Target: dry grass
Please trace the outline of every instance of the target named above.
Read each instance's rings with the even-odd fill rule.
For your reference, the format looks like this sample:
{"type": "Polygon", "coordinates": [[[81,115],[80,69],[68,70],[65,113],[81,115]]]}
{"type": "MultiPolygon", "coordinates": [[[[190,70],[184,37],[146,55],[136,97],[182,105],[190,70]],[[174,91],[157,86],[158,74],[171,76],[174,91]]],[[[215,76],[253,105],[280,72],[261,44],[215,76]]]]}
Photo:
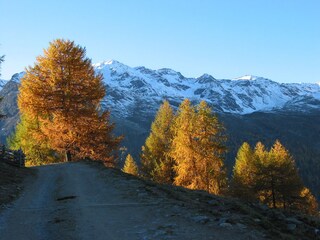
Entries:
{"type": "Polygon", "coordinates": [[[0,162],[0,206],[2,206],[9,203],[15,199],[16,199],[20,192],[23,188],[23,181],[27,176],[31,176],[35,174],[35,173],[34,169],[22,168],[16,167],[3,162],[0,162]]]}
{"type": "MultiPolygon", "coordinates": [[[[242,202],[240,200],[228,197],[215,196],[204,191],[191,190],[176,186],[160,184],[139,178],[129,174],[124,173],[117,169],[108,169],[116,176],[130,180],[138,180],[142,182],[144,186],[144,190],[160,198],[173,199],[178,202],[183,206],[190,209],[195,210],[200,214],[202,214],[218,221],[223,218],[227,219],[226,222],[235,225],[238,223],[244,224],[247,228],[247,230],[256,230],[264,233],[267,239],[320,239],[320,233],[316,233],[318,228],[320,232],[320,219],[319,218],[296,213],[288,212],[276,209],[272,209],[257,203],[242,202]],[[288,220],[294,218],[300,224],[296,224],[296,228],[293,230],[288,230],[288,220]]],[[[93,163],[88,162],[88,164],[94,165],[102,170],[106,168],[103,165],[97,162],[93,163]]]]}

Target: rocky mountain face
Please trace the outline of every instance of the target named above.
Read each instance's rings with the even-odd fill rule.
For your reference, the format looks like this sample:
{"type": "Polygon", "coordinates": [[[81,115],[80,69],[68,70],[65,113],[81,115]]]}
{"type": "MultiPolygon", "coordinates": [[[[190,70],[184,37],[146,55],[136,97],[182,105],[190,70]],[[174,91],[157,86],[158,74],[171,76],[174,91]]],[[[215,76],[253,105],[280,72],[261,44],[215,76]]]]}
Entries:
{"type": "MultiPolygon", "coordinates": [[[[197,78],[188,78],[171,69],[152,70],[144,67],[138,67],[132,68],[116,61],[109,61],[94,65],[96,71],[103,74],[107,93],[102,102],[102,107],[111,110],[112,119],[116,124],[116,133],[126,135],[123,144],[134,157],[138,159],[141,148],[150,130],[151,123],[158,108],[165,98],[176,109],[184,98],[189,98],[192,102],[197,103],[201,100],[206,100],[218,114],[221,120],[227,128],[229,152],[227,158],[227,162],[229,173],[232,169],[236,153],[241,144],[246,141],[253,145],[258,141],[262,141],[269,147],[278,138],[289,150],[295,158],[305,182],[319,198],[320,180],[318,176],[320,169],[320,111],[320,84],[281,84],[262,77],[249,76],[233,79],[217,79],[207,74],[197,78]]],[[[2,141],[12,131],[18,119],[18,112],[16,103],[19,81],[23,73],[13,75],[12,79],[5,84],[0,92],[0,96],[4,97],[0,105],[0,110],[8,116],[0,123],[2,141]]]]}
{"type": "Polygon", "coordinates": [[[1,90],[8,81],[0,79],[0,88],[1,90]]]}
{"type": "Polygon", "coordinates": [[[6,85],[5,83],[1,88],[0,95],[2,99],[0,103],[0,112],[6,116],[0,121],[0,129],[1,127],[0,135],[1,143],[5,143],[5,138],[12,132],[15,127],[19,117],[19,114],[17,106],[17,99],[19,83],[15,80],[19,80],[20,79],[16,79],[17,75],[15,74],[10,81],[6,81],[6,85]]]}
{"type": "Polygon", "coordinates": [[[247,76],[231,80],[225,79],[217,79],[207,74],[197,78],[186,78],[180,73],[170,69],[151,70],[144,67],[138,67],[132,68],[120,63],[116,61],[110,61],[94,65],[97,71],[103,74],[104,76],[108,94],[106,98],[106,104],[109,103],[110,107],[117,106],[117,111],[121,111],[122,115],[129,114],[131,108],[136,102],[141,101],[151,108],[157,107],[157,103],[165,99],[169,100],[173,105],[179,104],[184,98],[188,98],[196,102],[200,100],[205,100],[212,105],[215,111],[219,112],[239,114],[246,114],[256,112],[264,112],[285,109],[287,110],[299,108],[305,111],[315,108],[320,108],[320,84],[281,84],[261,77],[247,76]],[[305,108],[301,108],[302,104],[305,108]]]}
{"type": "MultiPolygon", "coordinates": [[[[302,84],[278,83],[262,77],[250,76],[249,75],[233,79],[216,79],[210,75],[205,74],[197,78],[189,78],[185,77],[180,73],[168,68],[153,70],[143,67],[138,67],[132,68],[117,61],[112,60],[94,65],[96,71],[103,74],[104,78],[104,83],[107,90],[107,95],[102,103],[106,107],[112,109],[113,113],[122,117],[126,117],[130,116],[137,105],[145,112],[154,112],[165,98],[174,106],[178,106],[183,99],[188,98],[195,103],[205,99],[211,105],[215,112],[239,114],[243,115],[255,112],[268,112],[281,110],[290,111],[308,111],[316,109],[320,109],[320,84],[300,83],[302,84]],[[141,104],[148,107],[142,108],[141,104]]],[[[14,82],[19,83],[19,79],[23,76],[23,72],[14,75],[9,82],[14,82]]],[[[7,81],[1,80],[0,86],[4,87],[7,81]]]]}

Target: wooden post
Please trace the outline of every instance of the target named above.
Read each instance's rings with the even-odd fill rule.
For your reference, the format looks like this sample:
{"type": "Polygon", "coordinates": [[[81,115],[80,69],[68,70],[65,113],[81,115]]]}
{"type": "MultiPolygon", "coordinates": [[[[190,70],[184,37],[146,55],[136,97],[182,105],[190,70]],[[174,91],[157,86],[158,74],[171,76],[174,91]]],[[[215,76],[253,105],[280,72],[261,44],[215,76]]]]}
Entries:
{"type": "Polygon", "coordinates": [[[19,165],[20,167],[24,167],[25,166],[23,153],[21,147],[18,151],[19,165]]]}
{"type": "Polygon", "coordinates": [[[71,162],[71,153],[68,149],[66,152],[65,158],[66,156],[65,161],[67,162],[71,162]]]}

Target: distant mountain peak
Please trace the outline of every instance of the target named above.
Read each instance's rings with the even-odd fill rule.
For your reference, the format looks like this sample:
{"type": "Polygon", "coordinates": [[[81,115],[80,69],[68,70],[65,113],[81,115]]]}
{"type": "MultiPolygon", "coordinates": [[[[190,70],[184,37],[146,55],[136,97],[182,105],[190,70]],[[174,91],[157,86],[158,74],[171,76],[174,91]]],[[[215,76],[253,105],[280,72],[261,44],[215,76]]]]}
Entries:
{"type": "Polygon", "coordinates": [[[104,61],[100,63],[96,63],[92,65],[96,68],[102,68],[108,65],[111,66],[109,65],[117,66],[121,65],[125,66],[125,65],[116,60],[112,59],[110,60],[104,61]]]}
{"type": "Polygon", "coordinates": [[[200,79],[205,78],[209,78],[216,79],[211,75],[206,73],[197,78],[200,79]]]}
{"type": "MultiPolygon", "coordinates": [[[[137,108],[142,109],[146,112],[155,112],[157,108],[164,98],[168,100],[176,107],[184,98],[188,98],[195,102],[205,100],[217,111],[240,114],[246,114],[259,111],[263,112],[284,109],[297,109],[297,107],[303,111],[307,111],[309,107],[320,109],[320,84],[302,84],[278,83],[266,78],[250,75],[246,75],[232,80],[239,80],[234,82],[230,79],[216,79],[207,73],[197,78],[185,77],[179,72],[169,68],[162,68],[157,70],[153,70],[142,66],[136,67],[131,67],[115,60],[110,60],[99,63],[93,64],[95,71],[103,75],[105,85],[107,90],[107,94],[103,104],[117,112],[119,115],[128,116],[134,114],[137,108]]],[[[24,72],[13,75],[12,80],[18,83],[24,72]]]]}
{"type": "Polygon", "coordinates": [[[19,73],[17,73],[12,76],[10,81],[14,81],[15,82],[20,83],[21,78],[27,73],[23,71],[19,73]]]}
{"type": "Polygon", "coordinates": [[[263,77],[256,76],[252,75],[244,75],[244,76],[232,79],[235,80],[246,80],[253,81],[259,79],[263,79],[263,77]]]}
{"type": "Polygon", "coordinates": [[[208,83],[213,81],[216,80],[214,77],[208,74],[205,74],[201,75],[201,76],[197,78],[197,81],[200,83],[208,83]]]}
{"type": "Polygon", "coordinates": [[[155,71],[159,72],[157,73],[164,74],[172,75],[181,74],[172,69],[168,68],[162,68],[155,71]]]}

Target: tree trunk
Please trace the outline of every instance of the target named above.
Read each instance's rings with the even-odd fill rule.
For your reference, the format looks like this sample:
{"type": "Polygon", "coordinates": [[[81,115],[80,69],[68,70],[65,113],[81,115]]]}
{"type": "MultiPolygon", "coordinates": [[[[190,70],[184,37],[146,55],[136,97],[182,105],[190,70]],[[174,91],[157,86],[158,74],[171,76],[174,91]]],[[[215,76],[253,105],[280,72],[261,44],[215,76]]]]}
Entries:
{"type": "Polygon", "coordinates": [[[209,181],[210,183],[209,177],[209,173],[207,169],[208,165],[207,167],[207,161],[205,164],[205,170],[206,178],[205,176],[206,180],[205,179],[206,183],[206,188],[208,193],[210,193],[210,186],[209,181]]]}
{"type": "Polygon", "coordinates": [[[276,201],[275,196],[274,181],[272,177],[271,186],[272,196],[273,208],[276,208],[276,201]]]}
{"type": "Polygon", "coordinates": [[[68,149],[66,152],[65,159],[66,162],[71,162],[71,153],[68,149]]]}

